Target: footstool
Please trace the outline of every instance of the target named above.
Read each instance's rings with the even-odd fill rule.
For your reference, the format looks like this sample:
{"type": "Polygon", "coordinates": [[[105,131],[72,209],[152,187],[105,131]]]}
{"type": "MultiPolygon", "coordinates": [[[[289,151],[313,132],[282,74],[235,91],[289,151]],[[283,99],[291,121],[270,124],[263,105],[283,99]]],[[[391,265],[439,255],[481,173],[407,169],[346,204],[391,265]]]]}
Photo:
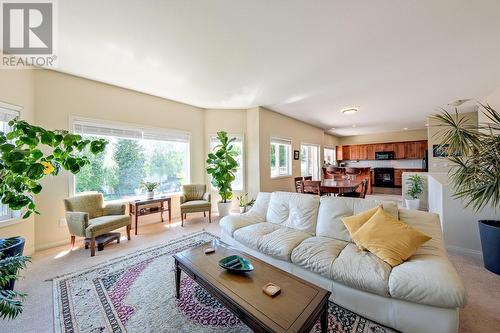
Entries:
{"type": "MultiPolygon", "coordinates": [[[[120,243],[121,233],[115,232],[111,232],[113,233],[109,233],[102,235],[98,236],[95,238],[98,251],[102,251],[104,248],[104,246],[111,242],[115,240],[119,243],[120,243]]],[[[84,242],[85,248],[86,249],[90,248],[89,247],[90,242],[90,238],[85,238],[84,242]]]]}

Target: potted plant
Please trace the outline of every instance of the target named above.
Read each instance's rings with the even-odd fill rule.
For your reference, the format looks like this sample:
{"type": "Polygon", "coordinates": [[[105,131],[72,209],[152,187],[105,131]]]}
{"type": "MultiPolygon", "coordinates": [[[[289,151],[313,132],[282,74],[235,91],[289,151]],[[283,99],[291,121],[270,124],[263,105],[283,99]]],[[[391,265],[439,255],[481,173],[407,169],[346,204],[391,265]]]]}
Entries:
{"type": "Polygon", "coordinates": [[[237,200],[239,201],[239,208],[240,214],[241,214],[245,213],[247,205],[247,197],[248,193],[245,193],[247,194],[237,196],[237,200]]]}
{"type": "Polygon", "coordinates": [[[142,182],[141,184],[143,188],[145,188],[147,192],[147,199],[153,199],[154,197],[154,190],[159,187],[159,183],[155,182],[142,182]]]}
{"type": "Polygon", "coordinates": [[[25,242],[24,238],[20,237],[11,237],[13,238],[0,239],[0,319],[13,319],[22,312],[22,302],[26,296],[25,293],[14,291],[15,282],[19,277],[18,272],[26,267],[26,263],[30,261],[30,257],[24,256],[22,255],[25,242]]]}
{"type": "Polygon", "coordinates": [[[234,145],[231,144],[237,139],[235,138],[229,138],[226,132],[221,131],[217,133],[217,137],[219,144],[215,146],[212,152],[208,154],[207,165],[206,169],[208,174],[211,175],[211,182],[214,187],[217,188],[221,199],[218,203],[219,216],[221,217],[229,215],[231,204],[231,199],[233,196],[231,184],[235,179],[235,174],[239,163],[234,159],[237,154],[234,145]]]}
{"type": "Polygon", "coordinates": [[[415,174],[408,177],[407,183],[408,187],[406,194],[408,198],[405,198],[406,208],[413,210],[418,210],[420,206],[420,197],[423,191],[424,181],[423,177],[419,175],[415,174]]]}
{"type": "Polygon", "coordinates": [[[489,121],[472,126],[465,118],[460,117],[456,109],[454,114],[443,110],[441,114],[434,115],[433,118],[443,129],[440,135],[442,134],[441,147],[447,147],[447,151],[452,153],[445,158],[452,162],[452,167],[449,173],[454,192],[454,197],[464,200],[466,207],[471,206],[477,213],[486,207],[491,208],[496,217],[492,220],[478,220],[482,247],[484,264],[487,269],[500,275],[500,222],[497,217],[500,206],[500,114],[489,105],[480,104],[481,112],[489,121]]]}
{"type": "MultiPolygon", "coordinates": [[[[2,204],[7,205],[12,211],[21,211],[24,220],[34,213],[39,214],[34,199],[34,195],[42,191],[41,179],[49,175],[57,175],[62,168],[76,174],[89,162],[88,153],[98,154],[104,151],[107,143],[105,139],[90,140],[64,130],[47,130],[16,118],[8,122],[11,132],[5,133],[0,130],[0,199],[2,204]]],[[[0,239],[0,318],[15,318],[22,310],[22,301],[26,294],[13,291],[14,282],[18,277],[18,271],[26,267],[29,258],[22,256],[25,241],[20,237],[0,239]]]]}

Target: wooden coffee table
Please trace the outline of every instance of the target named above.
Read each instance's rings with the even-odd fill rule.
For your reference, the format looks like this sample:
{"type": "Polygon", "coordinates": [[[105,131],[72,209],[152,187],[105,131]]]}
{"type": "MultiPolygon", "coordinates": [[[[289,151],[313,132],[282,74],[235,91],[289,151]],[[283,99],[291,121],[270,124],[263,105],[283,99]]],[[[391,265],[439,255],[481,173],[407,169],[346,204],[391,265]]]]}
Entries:
{"type": "Polygon", "coordinates": [[[239,319],[256,332],[310,332],[317,320],[321,319],[321,332],[327,332],[328,320],[328,299],[331,293],[326,290],[288,273],[247,254],[234,249],[219,241],[213,241],[204,245],[181,252],[174,255],[176,271],[175,279],[176,283],[176,298],[179,298],[181,270],[189,276],[221,303],[236,315],[239,319]],[[251,260],[255,270],[247,273],[238,274],[230,273],[218,266],[218,261],[227,256],[235,254],[239,255],[251,260]],[[271,282],[281,287],[281,293],[274,297],[270,297],[263,293],[262,287],[271,282]],[[211,247],[216,249],[215,253],[205,255],[204,248],[211,247]]]}

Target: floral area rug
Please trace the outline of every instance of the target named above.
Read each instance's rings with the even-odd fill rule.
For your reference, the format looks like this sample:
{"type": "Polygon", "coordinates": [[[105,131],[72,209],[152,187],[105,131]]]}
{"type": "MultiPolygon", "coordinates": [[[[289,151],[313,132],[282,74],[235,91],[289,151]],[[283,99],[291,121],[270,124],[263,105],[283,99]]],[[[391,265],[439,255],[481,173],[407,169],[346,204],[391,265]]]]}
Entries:
{"type": "MultiPolygon", "coordinates": [[[[217,238],[208,232],[202,231],[155,247],[111,260],[101,265],[79,272],[53,279],[54,297],[55,333],[138,332],[228,332],[252,332],[243,323],[195,282],[183,274],[181,282],[181,299],[175,300],[174,261],[172,255],[187,248],[197,246],[217,238]]],[[[375,323],[330,302],[329,315],[329,332],[342,333],[391,333],[395,331],[375,323]]],[[[312,332],[320,332],[319,323],[312,332]]]]}

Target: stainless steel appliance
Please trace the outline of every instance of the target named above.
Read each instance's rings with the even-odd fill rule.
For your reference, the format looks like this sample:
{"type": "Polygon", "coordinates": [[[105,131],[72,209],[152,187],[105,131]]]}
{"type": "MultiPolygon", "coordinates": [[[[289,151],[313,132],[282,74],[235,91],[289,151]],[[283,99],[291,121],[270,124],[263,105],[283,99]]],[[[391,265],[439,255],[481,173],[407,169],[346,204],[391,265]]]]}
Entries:
{"type": "Polygon", "coordinates": [[[375,186],[380,187],[394,187],[394,168],[374,168],[374,178],[375,186]]]}
{"type": "Polygon", "coordinates": [[[428,172],[428,151],[426,148],[425,152],[422,162],[422,169],[426,172],[428,172]]]}
{"type": "Polygon", "coordinates": [[[393,160],[394,158],[394,152],[392,151],[385,151],[383,152],[375,152],[375,160],[393,160]]]}

